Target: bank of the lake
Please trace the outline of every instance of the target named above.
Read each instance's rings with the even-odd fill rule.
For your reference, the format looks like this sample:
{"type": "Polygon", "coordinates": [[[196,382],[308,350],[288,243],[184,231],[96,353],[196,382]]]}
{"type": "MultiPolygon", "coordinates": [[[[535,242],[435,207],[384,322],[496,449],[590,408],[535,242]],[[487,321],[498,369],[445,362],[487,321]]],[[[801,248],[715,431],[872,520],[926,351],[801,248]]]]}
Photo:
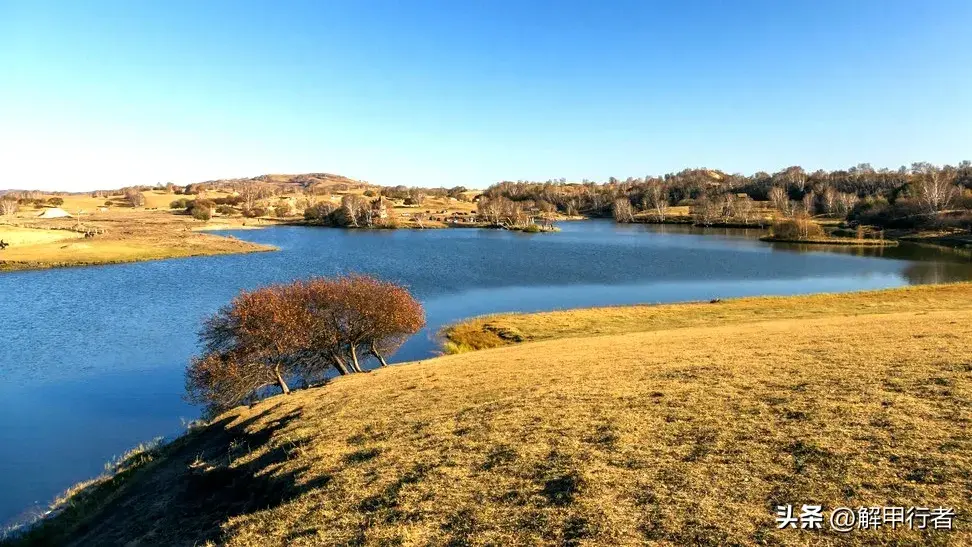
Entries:
{"type": "Polygon", "coordinates": [[[896,240],[880,239],[848,238],[836,237],[806,238],[790,238],[768,235],[760,237],[761,241],[773,243],[787,243],[811,245],[854,246],[859,247],[893,247],[899,245],[896,240]]]}
{"type": "Polygon", "coordinates": [[[71,484],[100,473],[105,462],[149,438],[178,435],[199,410],[182,401],[184,367],[196,348],[195,335],[203,318],[225,304],[240,290],[316,275],[362,272],[406,284],[426,308],[429,327],[406,343],[393,362],[432,358],[438,348],[437,332],[442,326],[475,316],[506,312],[530,312],[581,307],[863,290],[972,279],[970,258],[931,247],[903,244],[895,248],[819,248],[759,242],[761,231],[699,229],[685,226],[622,225],[597,220],[560,223],[561,232],[537,235],[499,230],[341,230],[278,226],[265,229],[218,232],[255,244],[277,247],[279,252],[210,256],[95,267],[16,272],[0,274],[0,338],[5,341],[0,353],[0,479],[0,522],[15,520],[27,510],[35,513],[71,484]]]}
{"type": "Polygon", "coordinates": [[[188,545],[216,542],[228,545],[398,543],[465,544],[470,542],[712,545],[731,544],[802,545],[807,538],[799,530],[779,529],[773,522],[775,505],[810,499],[826,508],[882,505],[951,507],[958,514],[953,531],[890,528],[813,536],[819,545],[967,544],[972,533],[959,525],[970,508],[965,477],[969,475],[968,403],[972,385],[972,283],[834,295],[744,299],[705,303],[578,310],[495,318],[524,333],[529,343],[431,359],[338,379],[323,387],[276,396],[251,407],[239,407],[166,446],[138,453],[116,475],[84,487],[52,517],[24,537],[21,545],[150,543],[188,545]]]}
{"type": "Polygon", "coordinates": [[[116,212],[111,217],[88,219],[79,227],[75,220],[34,221],[22,225],[0,224],[0,239],[10,245],[0,251],[0,273],[27,270],[109,265],[178,258],[274,251],[274,246],[257,244],[234,237],[229,237],[209,231],[233,229],[240,230],[259,228],[267,226],[251,219],[247,225],[240,219],[221,219],[213,223],[205,224],[187,217],[159,211],[116,212]]]}

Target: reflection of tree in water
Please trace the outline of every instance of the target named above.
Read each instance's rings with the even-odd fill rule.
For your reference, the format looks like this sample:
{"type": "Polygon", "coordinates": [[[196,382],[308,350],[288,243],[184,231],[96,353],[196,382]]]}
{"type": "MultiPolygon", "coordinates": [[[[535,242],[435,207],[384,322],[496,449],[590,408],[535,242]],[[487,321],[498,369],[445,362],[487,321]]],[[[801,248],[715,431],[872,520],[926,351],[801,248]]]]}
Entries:
{"type": "Polygon", "coordinates": [[[774,250],[793,252],[822,252],[846,254],[856,256],[894,259],[899,260],[962,264],[968,270],[972,264],[972,251],[954,248],[905,242],[901,242],[898,246],[863,246],[781,243],[771,243],[774,250]]]}
{"type": "Polygon", "coordinates": [[[902,275],[912,284],[925,284],[955,282],[972,280],[972,265],[967,263],[947,262],[913,262],[902,271],[902,275]]]}
{"type": "Polygon", "coordinates": [[[702,227],[691,224],[661,223],[638,223],[634,224],[618,224],[618,226],[625,226],[642,231],[647,231],[655,233],[666,234],[708,235],[715,236],[736,237],[750,239],[755,239],[768,233],[765,229],[753,228],[723,227],[702,227]]]}
{"type": "MultiPolygon", "coordinates": [[[[898,246],[861,246],[782,243],[769,243],[774,251],[801,253],[816,252],[836,253],[869,258],[883,258],[909,261],[902,274],[911,284],[923,284],[972,281],[972,250],[901,241],[898,246]]],[[[638,227],[660,234],[691,234],[746,238],[753,239],[765,234],[765,230],[732,228],[701,227],[685,224],[652,224],[642,225],[632,224],[617,226],[638,227]]]]}

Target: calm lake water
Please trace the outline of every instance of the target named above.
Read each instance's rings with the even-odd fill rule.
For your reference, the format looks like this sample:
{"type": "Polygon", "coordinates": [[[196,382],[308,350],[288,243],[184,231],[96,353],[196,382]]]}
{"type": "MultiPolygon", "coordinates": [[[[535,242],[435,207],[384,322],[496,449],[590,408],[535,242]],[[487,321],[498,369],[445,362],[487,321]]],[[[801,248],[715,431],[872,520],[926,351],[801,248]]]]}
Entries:
{"type": "Polygon", "coordinates": [[[531,311],[584,306],[681,301],[751,295],[845,291],[972,279],[969,257],[925,247],[905,246],[891,249],[807,248],[758,242],[756,230],[701,230],[679,226],[616,225],[607,221],[563,223],[561,233],[534,235],[491,230],[383,231],[360,232],[329,229],[285,227],[229,232],[238,238],[279,246],[281,252],[171,260],[124,265],[0,274],[0,525],[43,507],[70,484],[102,473],[104,463],[142,441],[179,434],[198,411],[182,401],[184,365],[196,349],[195,334],[202,319],[229,301],[241,289],[315,275],[361,272],[407,284],[425,306],[429,327],[407,343],[391,361],[416,360],[435,354],[434,333],[443,325],[461,318],[502,311],[531,311]]]}

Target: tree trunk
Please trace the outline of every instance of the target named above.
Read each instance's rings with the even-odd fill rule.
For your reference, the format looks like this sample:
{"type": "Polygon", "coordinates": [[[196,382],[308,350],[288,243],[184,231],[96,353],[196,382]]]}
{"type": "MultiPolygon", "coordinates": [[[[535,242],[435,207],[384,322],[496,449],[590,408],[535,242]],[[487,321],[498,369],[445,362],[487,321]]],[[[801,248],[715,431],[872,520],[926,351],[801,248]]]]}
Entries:
{"type": "Polygon", "coordinates": [[[284,394],[289,394],[290,390],[287,384],[282,376],[278,367],[274,370],[277,382],[281,389],[284,394]]]}
{"type": "Polygon", "coordinates": [[[350,344],[350,354],[352,359],[351,368],[356,372],[363,372],[360,366],[356,351],[356,348],[354,344],[350,344]]]}
{"type": "Polygon", "coordinates": [[[335,367],[338,371],[341,376],[346,375],[349,373],[347,369],[343,360],[340,356],[334,355],[332,360],[335,367]]]}
{"type": "Polygon", "coordinates": [[[376,344],[372,343],[371,346],[371,352],[379,361],[381,366],[384,367],[388,366],[387,362],[378,350],[376,344]]]}

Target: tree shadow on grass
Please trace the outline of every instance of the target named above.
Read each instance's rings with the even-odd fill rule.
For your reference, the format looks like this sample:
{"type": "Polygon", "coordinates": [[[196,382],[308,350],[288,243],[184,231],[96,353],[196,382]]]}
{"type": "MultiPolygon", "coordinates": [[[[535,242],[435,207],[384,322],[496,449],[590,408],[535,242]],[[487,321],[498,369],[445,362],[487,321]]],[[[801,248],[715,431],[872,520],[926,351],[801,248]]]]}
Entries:
{"type": "Polygon", "coordinates": [[[196,545],[219,540],[222,534],[221,525],[231,518],[285,503],[307,491],[322,487],[330,481],[329,476],[318,476],[309,481],[300,482],[308,467],[274,472],[270,469],[288,460],[301,441],[291,441],[268,447],[276,434],[301,415],[299,409],[269,420],[279,404],[233,425],[233,418],[225,418],[185,435],[162,447],[149,463],[80,489],[56,516],[46,519],[9,543],[13,545],[117,545],[140,544],[196,545]],[[242,464],[239,460],[254,452],[261,452],[258,457],[242,464]]]}

